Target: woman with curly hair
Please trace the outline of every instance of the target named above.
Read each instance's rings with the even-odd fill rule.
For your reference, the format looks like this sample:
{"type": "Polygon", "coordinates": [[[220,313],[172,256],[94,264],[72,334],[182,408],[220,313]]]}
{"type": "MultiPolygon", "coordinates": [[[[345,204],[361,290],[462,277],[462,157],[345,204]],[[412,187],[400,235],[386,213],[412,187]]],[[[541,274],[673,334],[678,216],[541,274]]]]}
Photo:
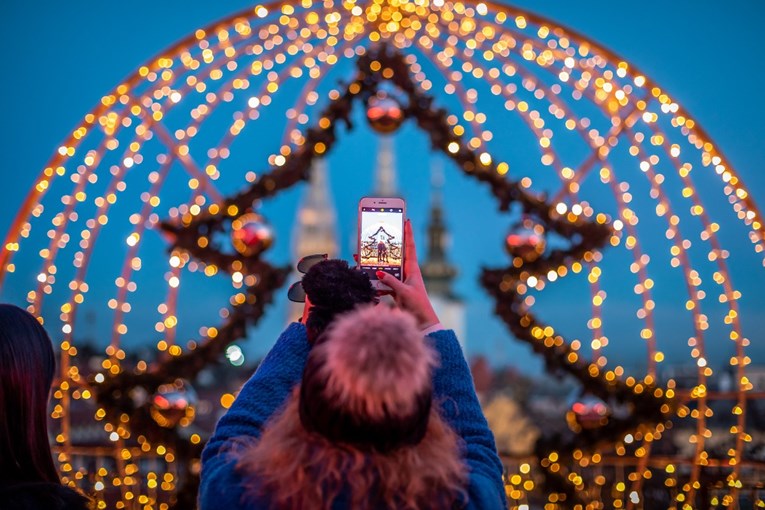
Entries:
{"type": "Polygon", "coordinates": [[[377,278],[390,287],[399,310],[376,304],[377,298],[366,275],[337,260],[318,263],[305,276],[302,283],[308,297],[305,318],[287,328],[217,427],[203,453],[200,509],[348,509],[502,508],[506,507],[501,466],[492,437],[475,394],[470,372],[454,333],[443,329],[429,301],[417,262],[410,222],[405,227],[406,245],[405,282],[381,272],[377,278]]]}

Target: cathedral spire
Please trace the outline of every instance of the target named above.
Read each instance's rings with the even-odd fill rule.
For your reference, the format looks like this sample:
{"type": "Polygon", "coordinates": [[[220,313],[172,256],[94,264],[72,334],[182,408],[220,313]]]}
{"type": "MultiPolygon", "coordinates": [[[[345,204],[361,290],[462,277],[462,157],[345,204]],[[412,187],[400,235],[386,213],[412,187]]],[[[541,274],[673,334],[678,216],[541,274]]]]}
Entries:
{"type": "MultiPolygon", "coordinates": [[[[295,263],[303,256],[315,254],[328,254],[330,258],[338,257],[338,248],[336,228],[336,213],[327,175],[327,164],[326,159],[315,159],[312,164],[309,183],[302,196],[292,234],[292,256],[295,263]]],[[[288,321],[296,320],[302,313],[303,303],[290,303],[288,311],[288,321]]],[[[299,279],[302,275],[294,273],[293,280],[299,279]]]]}
{"type": "Polygon", "coordinates": [[[446,254],[448,235],[444,221],[441,195],[444,181],[443,170],[443,162],[439,159],[431,159],[431,182],[432,190],[430,215],[427,230],[428,241],[426,258],[422,266],[422,272],[429,294],[453,298],[451,284],[457,274],[457,269],[448,262],[446,254]]]}
{"type": "Polygon", "coordinates": [[[321,253],[326,253],[331,257],[337,256],[338,251],[336,229],[336,215],[327,175],[327,163],[325,159],[315,159],[312,166],[309,184],[303,195],[293,233],[293,250],[296,260],[305,255],[321,253]]]}
{"type": "Polygon", "coordinates": [[[374,190],[373,195],[377,197],[395,197],[399,196],[397,185],[397,177],[396,173],[393,135],[387,134],[382,134],[378,136],[378,147],[375,172],[374,190]]]}
{"type": "Polygon", "coordinates": [[[457,274],[457,268],[448,261],[447,254],[448,234],[444,220],[444,214],[442,192],[444,183],[443,166],[443,160],[439,158],[431,158],[431,206],[427,229],[427,255],[421,266],[422,275],[432,304],[436,313],[444,327],[454,330],[460,340],[463,350],[467,352],[468,343],[466,325],[466,307],[460,298],[455,295],[452,289],[452,284],[457,274]]]}

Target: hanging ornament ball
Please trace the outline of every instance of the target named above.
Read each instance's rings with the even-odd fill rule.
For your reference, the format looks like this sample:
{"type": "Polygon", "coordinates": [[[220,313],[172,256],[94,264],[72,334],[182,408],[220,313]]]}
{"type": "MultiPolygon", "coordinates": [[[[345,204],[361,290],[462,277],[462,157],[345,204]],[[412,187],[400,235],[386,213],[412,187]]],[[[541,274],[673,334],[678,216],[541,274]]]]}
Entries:
{"type": "Polygon", "coordinates": [[[274,240],[274,234],[272,228],[268,225],[263,217],[255,213],[248,213],[238,218],[232,222],[232,242],[235,249],[240,253],[246,256],[252,256],[257,255],[271,246],[274,240]]]}
{"type": "Polygon", "coordinates": [[[381,91],[368,99],[366,116],[370,125],[375,131],[384,134],[391,133],[398,129],[404,120],[404,113],[401,105],[398,100],[388,95],[387,93],[381,91]]]}
{"type": "Polygon", "coordinates": [[[187,381],[178,378],[174,383],[161,385],[155,394],[151,397],[150,404],[150,414],[157,424],[165,428],[173,428],[177,425],[185,427],[191,424],[194,418],[197,401],[197,396],[195,391],[187,381]]]}
{"type": "Polygon", "coordinates": [[[533,262],[539,258],[545,251],[546,243],[544,228],[540,225],[535,223],[529,218],[525,218],[518,224],[514,225],[505,240],[505,247],[509,254],[514,257],[519,257],[525,262],[533,262]]]}
{"type": "Polygon", "coordinates": [[[567,413],[567,421],[572,429],[593,429],[601,427],[607,424],[612,412],[610,406],[602,400],[592,395],[583,395],[574,402],[567,413]]]}

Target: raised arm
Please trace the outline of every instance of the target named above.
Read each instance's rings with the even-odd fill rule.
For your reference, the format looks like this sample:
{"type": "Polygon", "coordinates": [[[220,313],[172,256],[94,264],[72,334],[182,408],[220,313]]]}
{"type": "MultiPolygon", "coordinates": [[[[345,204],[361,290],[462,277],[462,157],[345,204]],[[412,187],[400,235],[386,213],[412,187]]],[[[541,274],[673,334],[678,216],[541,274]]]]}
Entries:
{"type": "Polygon", "coordinates": [[[240,486],[241,479],[235,471],[236,462],[227,450],[234,438],[259,438],[266,422],[285,401],[293,387],[300,381],[310,348],[306,338],[305,326],[300,323],[293,323],[284,331],[251,378],[242,388],[234,403],[217,424],[215,432],[202,453],[202,467],[199,503],[202,510],[209,509],[238,508],[241,503],[242,490],[240,486]]]}
{"type": "Polygon", "coordinates": [[[405,278],[403,282],[384,272],[377,273],[379,280],[391,288],[397,304],[414,315],[423,334],[428,334],[440,356],[440,365],[433,375],[434,397],[440,406],[444,418],[463,440],[466,448],[466,461],[470,469],[469,498],[468,507],[492,509],[506,507],[504,486],[501,478],[503,469],[497,453],[493,437],[476,396],[472,376],[459,344],[453,331],[443,330],[428,297],[418,263],[411,223],[407,221],[404,228],[405,244],[405,278]]]}
{"type": "Polygon", "coordinates": [[[459,343],[452,330],[441,330],[428,335],[440,356],[440,365],[433,374],[434,392],[434,399],[440,406],[442,415],[464,441],[466,460],[470,470],[469,499],[469,508],[506,508],[506,499],[502,476],[503,468],[498,456],[493,435],[484,416],[474,388],[473,379],[459,343]]]}

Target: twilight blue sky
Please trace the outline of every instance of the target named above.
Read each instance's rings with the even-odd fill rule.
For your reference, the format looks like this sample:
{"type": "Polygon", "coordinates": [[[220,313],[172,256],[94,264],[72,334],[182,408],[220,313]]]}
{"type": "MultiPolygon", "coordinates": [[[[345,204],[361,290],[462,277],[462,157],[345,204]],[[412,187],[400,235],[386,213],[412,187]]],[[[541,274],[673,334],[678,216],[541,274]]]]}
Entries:
{"type": "MultiPolygon", "coordinates": [[[[4,181],[0,206],[0,232],[4,235],[27,190],[63,138],[106,93],[148,59],[198,28],[252,5],[243,1],[216,2],[165,0],[122,3],[91,0],[34,3],[12,0],[0,3],[0,41],[4,50],[4,68],[0,91],[5,109],[0,121],[0,174],[4,181]]],[[[529,9],[588,36],[640,68],[689,111],[720,146],[762,207],[765,196],[765,97],[762,93],[765,70],[758,60],[764,49],[765,4],[754,1],[733,1],[722,4],[713,1],[575,2],[559,0],[513,2],[516,7],[529,9]]],[[[500,218],[486,193],[447,167],[446,205],[453,238],[452,257],[462,270],[456,291],[465,298],[468,309],[468,352],[488,354],[495,363],[511,363],[526,371],[536,371],[541,366],[525,347],[511,341],[501,325],[490,316],[491,304],[475,282],[480,265],[498,266],[506,261],[500,242],[509,220],[500,218]],[[474,208],[476,200],[484,200],[485,214],[474,208]]],[[[359,163],[358,149],[351,143],[339,146],[330,160],[332,185],[339,215],[343,256],[349,258],[357,198],[371,188],[370,161],[359,163]]],[[[765,363],[765,290],[765,272],[743,236],[731,248],[737,267],[745,332],[754,342],[750,354],[756,363],[765,363]]],[[[551,289],[544,317],[570,337],[579,335],[582,296],[551,289]]],[[[285,261],[295,205],[301,190],[295,190],[265,206],[278,234],[277,246],[271,251],[272,260],[285,261]]],[[[410,173],[408,164],[402,164],[400,180],[416,228],[423,227],[427,208],[427,175],[410,173]]],[[[612,330],[609,358],[638,366],[645,357],[641,340],[628,331],[612,330]]],[[[254,355],[261,355],[286,319],[282,299],[255,333],[247,348],[254,355]]],[[[666,345],[661,345],[671,363],[688,363],[687,335],[674,337],[670,326],[666,345]]],[[[662,292],[657,286],[658,318],[671,324],[677,306],[684,304],[668,289],[662,292]]],[[[635,304],[619,309],[622,297],[627,304],[630,292],[617,288],[609,291],[614,308],[608,309],[617,324],[622,313],[634,315],[635,304]]],[[[729,342],[711,337],[708,341],[713,367],[731,355],[729,342]]],[[[407,128],[397,137],[397,147],[424,152],[424,140],[407,128]]],[[[225,293],[211,293],[185,305],[219,307],[225,305],[225,293]]],[[[29,286],[5,287],[0,298],[20,304],[29,286]]],[[[360,147],[372,148],[368,132],[354,135],[360,147]]],[[[91,270],[91,281],[97,281],[100,269],[97,262],[91,270]]]]}

